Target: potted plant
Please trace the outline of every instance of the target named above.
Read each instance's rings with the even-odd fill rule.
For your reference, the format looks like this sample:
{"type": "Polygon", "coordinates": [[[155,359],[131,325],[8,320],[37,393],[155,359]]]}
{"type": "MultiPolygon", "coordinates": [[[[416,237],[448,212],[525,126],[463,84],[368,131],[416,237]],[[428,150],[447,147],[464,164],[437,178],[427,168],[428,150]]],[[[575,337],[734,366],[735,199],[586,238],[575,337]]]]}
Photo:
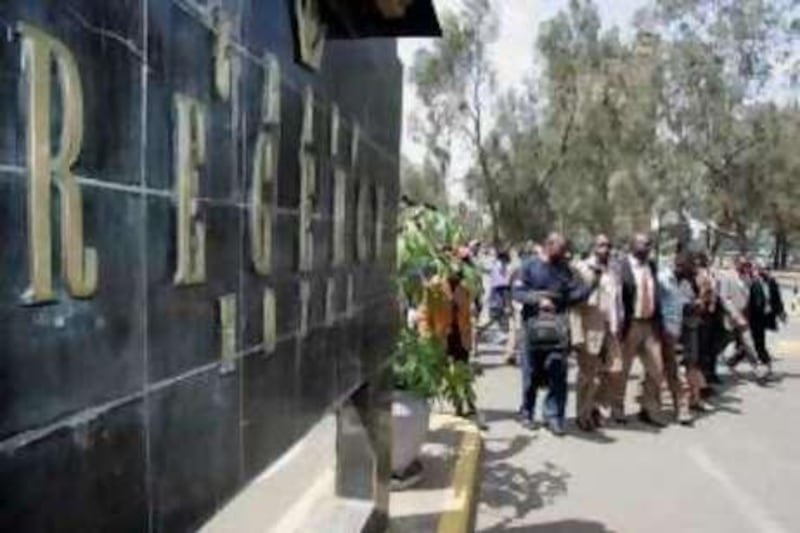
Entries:
{"type": "Polygon", "coordinates": [[[445,355],[441,346],[435,340],[419,336],[417,332],[410,328],[403,328],[398,339],[393,365],[395,390],[393,394],[392,415],[393,444],[392,451],[392,470],[398,478],[404,479],[417,472],[409,471],[418,455],[427,433],[430,415],[430,402],[439,395],[441,388],[441,378],[445,361],[445,355]]]}
{"type": "MultiPolygon", "coordinates": [[[[420,335],[416,330],[413,319],[400,331],[394,357],[393,446],[392,464],[396,488],[413,484],[421,475],[421,464],[416,459],[427,434],[431,403],[435,401],[445,401],[461,411],[463,406],[474,404],[473,374],[469,364],[453,361],[447,356],[440,340],[420,335]]],[[[433,209],[415,205],[401,213],[398,248],[398,283],[402,309],[413,309],[415,304],[421,301],[426,287],[426,281],[437,275],[446,276],[455,266],[451,250],[463,241],[459,228],[449,216],[433,209]]],[[[475,268],[459,266],[472,290],[479,290],[479,274],[475,268]]]]}

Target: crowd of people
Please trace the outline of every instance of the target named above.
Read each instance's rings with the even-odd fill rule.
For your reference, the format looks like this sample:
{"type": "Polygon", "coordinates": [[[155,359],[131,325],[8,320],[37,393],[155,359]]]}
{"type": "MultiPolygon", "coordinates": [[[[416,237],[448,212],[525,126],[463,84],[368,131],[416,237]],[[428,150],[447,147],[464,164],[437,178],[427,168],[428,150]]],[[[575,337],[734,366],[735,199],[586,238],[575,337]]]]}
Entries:
{"type": "MultiPolygon", "coordinates": [[[[652,241],[646,233],[636,234],[624,249],[615,250],[606,234],[596,236],[591,251],[574,260],[566,237],[552,232],[542,244],[529,243],[513,254],[503,251],[491,251],[485,268],[488,285],[488,322],[475,329],[472,324],[484,304],[482,294],[471,294],[458,267],[447,278],[435,279],[440,297],[423,300],[416,316],[420,330],[442,338],[449,356],[466,362],[475,346],[473,333],[494,324],[507,331],[507,361],[519,365],[521,378],[520,421],[527,427],[536,427],[536,406],[540,389],[546,389],[542,409],[542,424],[557,436],[566,434],[568,358],[575,357],[577,364],[575,420],[579,429],[590,433],[605,425],[629,423],[626,410],[630,372],[637,358],[644,370],[637,396],[640,407],[637,416],[641,422],[663,428],[669,421],[664,417],[664,398],[669,397],[675,422],[691,426],[697,413],[713,410],[712,400],[722,382],[717,369],[724,362],[732,374],[739,376],[739,366],[746,362],[756,383],[764,383],[772,377],[772,358],[767,348],[766,333],[787,319],[778,285],[763,264],[743,256],[734,258],[732,268],[713,268],[705,253],[683,251],[675,254],[667,264],[659,264],[652,258],[652,241]]],[[[480,245],[474,244],[453,252],[457,260],[480,264],[480,245]]]]}

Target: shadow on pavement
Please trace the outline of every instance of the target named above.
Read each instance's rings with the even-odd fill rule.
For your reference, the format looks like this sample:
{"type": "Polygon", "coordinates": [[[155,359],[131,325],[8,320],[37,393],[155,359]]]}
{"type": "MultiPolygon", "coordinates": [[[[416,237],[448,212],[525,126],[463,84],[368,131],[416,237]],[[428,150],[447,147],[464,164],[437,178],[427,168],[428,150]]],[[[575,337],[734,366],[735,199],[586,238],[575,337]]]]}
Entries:
{"type": "Polygon", "coordinates": [[[505,421],[517,421],[519,417],[518,412],[513,410],[485,409],[480,409],[480,411],[487,423],[505,421]]]}
{"type": "Polygon", "coordinates": [[[431,530],[431,525],[437,523],[439,517],[439,513],[427,513],[429,514],[409,515],[398,517],[392,517],[387,533],[417,533],[431,530]]]}
{"type": "Polygon", "coordinates": [[[490,439],[485,439],[485,441],[492,442],[491,450],[488,446],[484,448],[483,457],[485,463],[494,462],[500,462],[511,458],[519,453],[529,446],[536,439],[536,435],[516,435],[509,440],[505,439],[494,441],[490,439]],[[494,442],[507,442],[505,448],[499,450],[494,446],[494,442]]]}
{"type": "Polygon", "coordinates": [[[567,492],[567,481],[571,475],[566,471],[550,462],[544,463],[544,468],[539,471],[532,472],[504,461],[493,462],[487,453],[482,479],[481,504],[493,508],[513,508],[515,518],[523,518],[533,511],[542,508],[567,492]]]}
{"type": "Polygon", "coordinates": [[[609,444],[617,441],[617,439],[606,434],[602,428],[591,432],[583,431],[573,423],[568,426],[567,434],[569,438],[574,438],[600,444],[609,444]]]}
{"type": "Polygon", "coordinates": [[[796,379],[800,378],[800,373],[787,372],[783,371],[776,371],[769,381],[766,384],[767,388],[772,385],[783,383],[782,382],[787,379],[796,379]]]}
{"type": "Polygon", "coordinates": [[[488,532],[502,531],[513,533],[615,533],[613,530],[606,528],[604,524],[592,521],[575,519],[576,520],[562,520],[535,525],[519,526],[509,526],[505,524],[500,524],[484,531],[488,532]]]}

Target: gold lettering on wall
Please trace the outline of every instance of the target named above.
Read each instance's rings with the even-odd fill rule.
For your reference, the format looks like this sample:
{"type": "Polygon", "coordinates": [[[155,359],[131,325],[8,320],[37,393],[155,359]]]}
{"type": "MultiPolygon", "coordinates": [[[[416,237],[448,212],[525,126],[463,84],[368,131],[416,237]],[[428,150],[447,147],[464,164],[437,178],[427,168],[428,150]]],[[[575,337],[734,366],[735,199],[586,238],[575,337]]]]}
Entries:
{"type": "Polygon", "coordinates": [[[347,315],[351,317],[355,315],[355,292],[354,279],[353,274],[348,274],[347,278],[346,297],[346,305],[347,315]]]}
{"type": "Polygon", "coordinates": [[[199,172],[206,160],[206,143],[205,110],[200,102],[186,95],[176,94],[174,100],[177,129],[175,133],[175,143],[176,148],[175,161],[177,205],[176,238],[177,263],[174,278],[175,285],[187,285],[203,283],[206,279],[206,264],[205,249],[206,231],[205,224],[200,219],[197,197],[199,190],[199,172]]]}
{"type": "Polygon", "coordinates": [[[384,204],[385,201],[383,188],[376,185],[374,188],[375,194],[374,233],[374,257],[378,260],[382,259],[383,255],[384,231],[384,213],[385,209],[384,204]]]}
{"type": "Polygon", "coordinates": [[[215,8],[213,16],[213,26],[215,34],[213,51],[214,63],[214,82],[217,93],[223,100],[228,100],[231,93],[234,54],[231,47],[233,24],[229,14],[220,8],[215,8]]]}
{"type": "Polygon", "coordinates": [[[264,351],[267,353],[274,352],[276,345],[277,334],[276,317],[276,305],[274,293],[272,289],[268,288],[264,290],[262,306],[263,310],[263,337],[264,351]]]}
{"type": "Polygon", "coordinates": [[[330,276],[326,281],[325,317],[325,323],[329,326],[335,322],[336,313],[335,306],[335,296],[336,284],[334,278],[330,276]]]}
{"type": "Polygon", "coordinates": [[[307,335],[309,327],[310,301],[310,284],[308,280],[301,280],[299,288],[300,292],[300,324],[299,333],[302,338],[307,335]]]}
{"type": "Polygon", "coordinates": [[[364,262],[368,259],[369,251],[369,241],[367,237],[367,226],[369,219],[369,215],[371,200],[371,189],[362,175],[358,182],[358,195],[356,219],[356,249],[357,257],[360,262],[364,262]]]}
{"type": "Polygon", "coordinates": [[[376,0],[375,3],[377,8],[384,17],[388,19],[395,19],[404,17],[407,10],[414,0],[376,0]]]}
{"type": "Polygon", "coordinates": [[[233,370],[235,366],[236,350],[237,324],[237,298],[235,294],[228,294],[218,298],[218,303],[220,322],[220,355],[222,362],[222,371],[228,371],[233,370]]]}
{"type": "Polygon", "coordinates": [[[331,112],[331,157],[334,167],[333,178],[334,182],[333,225],[333,264],[338,267],[345,262],[346,208],[347,173],[341,160],[339,151],[340,119],[338,106],[333,105],[331,112]]]}
{"type": "Polygon", "coordinates": [[[51,179],[59,189],[61,220],[61,255],[62,271],[69,293],[75,297],[84,298],[93,295],[97,288],[98,260],[96,249],[84,246],[82,201],[80,189],[71,170],[80,153],[83,137],[83,95],[78,69],[73,55],[64,44],[36,27],[21,23],[17,26],[22,36],[22,64],[27,83],[27,112],[26,155],[29,180],[27,205],[28,221],[28,266],[30,283],[22,299],[27,303],[38,303],[53,300],[52,261],[52,248],[51,179]],[[55,122],[51,114],[51,95],[53,64],[60,95],[62,112],[57,153],[53,154],[50,126],[55,122]]]}
{"type": "Polygon", "coordinates": [[[360,141],[361,134],[360,130],[360,126],[358,123],[354,123],[351,141],[351,171],[355,176],[359,159],[360,141]]]}
{"type": "Polygon", "coordinates": [[[314,144],[314,98],[311,88],[306,88],[304,95],[304,102],[299,157],[300,185],[299,264],[301,270],[310,271],[313,266],[313,242],[312,223],[315,199],[317,166],[314,144]]]}
{"type": "Polygon", "coordinates": [[[253,174],[250,195],[250,209],[249,216],[251,256],[255,272],[264,275],[269,274],[271,266],[272,230],[272,214],[270,204],[277,174],[280,140],[281,81],[279,64],[274,56],[266,55],[265,79],[262,91],[261,116],[253,163],[253,174]]]}
{"type": "Polygon", "coordinates": [[[317,70],[320,66],[326,37],[327,26],[322,20],[319,0],[294,0],[294,10],[296,34],[296,40],[299,60],[307,66],[317,70]]]}
{"type": "Polygon", "coordinates": [[[364,227],[364,219],[365,214],[362,209],[367,205],[363,203],[363,198],[365,194],[364,182],[359,170],[360,160],[360,151],[361,133],[359,124],[355,123],[353,126],[353,136],[351,140],[351,175],[354,176],[357,196],[356,213],[356,258],[360,261],[365,260],[366,250],[366,240],[362,238],[362,234],[364,227]]]}

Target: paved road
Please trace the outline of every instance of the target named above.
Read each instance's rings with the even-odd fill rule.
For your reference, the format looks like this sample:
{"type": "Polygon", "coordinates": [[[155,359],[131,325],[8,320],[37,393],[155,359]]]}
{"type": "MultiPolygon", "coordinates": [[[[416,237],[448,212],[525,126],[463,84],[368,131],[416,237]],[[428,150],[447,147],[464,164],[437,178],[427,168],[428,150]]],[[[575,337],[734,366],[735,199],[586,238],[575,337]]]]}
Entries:
{"type": "MultiPolygon", "coordinates": [[[[518,404],[519,382],[518,370],[504,365],[494,345],[484,345],[480,359],[486,369],[478,384],[479,403],[488,420],[477,523],[477,531],[599,533],[608,532],[631,533],[740,533],[787,533],[800,531],[800,317],[772,341],[778,360],[775,367],[780,379],[768,387],[732,379],[717,402],[718,411],[699,420],[693,429],[674,425],[659,431],[632,422],[624,428],[610,428],[595,436],[580,433],[571,425],[570,434],[560,440],[543,430],[525,431],[512,417],[518,404]]],[[[574,412],[574,396],[570,397],[569,411],[574,412]]]]}

